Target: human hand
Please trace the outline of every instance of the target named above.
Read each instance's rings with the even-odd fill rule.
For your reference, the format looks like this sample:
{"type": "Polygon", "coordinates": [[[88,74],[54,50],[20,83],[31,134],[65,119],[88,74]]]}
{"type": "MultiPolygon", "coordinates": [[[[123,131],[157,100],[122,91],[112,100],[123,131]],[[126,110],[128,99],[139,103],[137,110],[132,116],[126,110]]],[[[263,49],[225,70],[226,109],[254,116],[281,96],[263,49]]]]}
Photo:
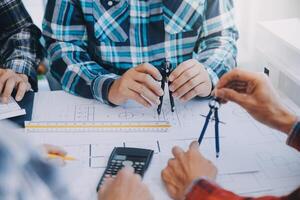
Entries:
{"type": "Polygon", "coordinates": [[[99,200],[153,200],[153,198],[150,193],[147,187],[143,182],[142,184],[141,178],[139,175],[135,174],[133,168],[129,167],[131,168],[125,168],[120,171],[114,179],[107,179],[99,190],[98,197],[99,200]]]}
{"type": "Polygon", "coordinates": [[[194,59],[191,59],[184,62],[177,67],[170,75],[169,80],[171,83],[169,90],[173,92],[173,96],[183,101],[188,101],[197,96],[204,97],[208,97],[211,93],[212,87],[212,83],[208,73],[204,67],[201,63],[194,59]]]}
{"type": "Polygon", "coordinates": [[[209,160],[205,159],[199,151],[199,144],[195,141],[190,144],[189,150],[185,153],[180,147],[175,147],[171,150],[175,158],[169,160],[168,165],[162,172],[162,178],[170,197],[176,200],[181,200],[185,199],[185,197],[187,190],[192,183],[199,178],[203,177],[207,178],[211,180],[215,180],[217,174],[217,170],[215,166],[209,160]]]}
{"type": "Polygon", "coordinates": [[[12,93],[15,88],[17,89],[16,97],[16,101],[20,101],[24,98],[25,93],[31,89],[31,86],[28,80],[28,77],[24,74],[19,74],[9,69],[0,69],[0,91],[1,99],[2,103],[8,103],[10,97],[12,93]]]}
{"type": "Polygon", "coordinates": [[[238,104],[244,108],[250,114],[257,120],[271,127],[279,130],[286,133],[289,133],[297,119],[295,115],[288,111],[280,102],[279,98],[270,82],[264,74],[251,72],[239,69],[234,69],[233,71],[229,72],[222,77],[216,87],[214,92],[216,97],[218,97],[226,101],[232,101],[238,104]]]}
{"type": "Polygon", "coordinates": [[[163,91],[158,81],[162,80],[162,77],[159,71],[153,66],[147,63],[145,63],[131,69],[126,72],[123,76],[116,80],[115,80],[110,89],[109,93],[108,98],[110,102],[116,105],[120,105],[126,102],[127,100],[131,99],[147,107],[154,105],[159,105],[160,103],[159,97],[163,95],[163,91]]]}
{"type": "Polygon", "coordinates": [[[67,152],[63,149],[60,147],[53,145],[47,144],[43,144],[42,147],[43,152],[45,153],[45,157],[51,162],[52,162],[61,166],[63,166],[65,165],[65,161],[63,159],[67,154],[67,152]],[[49,159],[48,154],[53,154],[58,156],[60,157],[54,158],[56,159],[50,158],[49,159]]]}

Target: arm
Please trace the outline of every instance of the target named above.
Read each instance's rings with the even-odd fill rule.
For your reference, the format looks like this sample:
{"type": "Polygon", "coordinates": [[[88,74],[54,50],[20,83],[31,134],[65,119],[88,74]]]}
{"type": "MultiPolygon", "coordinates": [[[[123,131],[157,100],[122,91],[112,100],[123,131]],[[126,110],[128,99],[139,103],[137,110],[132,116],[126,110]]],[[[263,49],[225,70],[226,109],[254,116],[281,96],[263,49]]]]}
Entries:
{"type": "Polygon", "coordinates": [[[108,103],[107,97],[109,88],[113,82],[118,76],[111,73],[94,61],[92,59],[88,52],[88,42],[87,29],[85,25],[85,20],[83,15],[81,6],[77,0],[52,0],[47,2],[46,13],[43,25],[43,32],[48,52],[52,61],[51,68],[51,72],[55,78],[60,81],[64,90],[70,93],[88,98],[94,98],[104,103],[108,103]],[[58,17],[52,13],[65,13],[58,17]]]}
{"type": "Polygon", "coordinates": [[[187,194],[186,199],[187,200],[230,200],[281,200],[290,200],[295,199],[296,195],[299,195],[300,190],[299,189],[293,193],[288,196],[284,197],[280,197],[268,196],[255,198],[247,197],[242,197],[235,194],[219,187],[212,183],[203,179],[201,179],[192,187],[191,191],[187,194]]]}
{"type": "Polygon", "coordinates": [[[233,10],[233,4],[232,0],[209,0],[205,1],[202,24],[199,36],[194,50],[197,55],[195,59],[188,60],[180,64],[172,73],[169,78],[169,81],[172,82],[169,89],[173,92],[173,96],[183,101],[188,101],[196,96],[203,97],[207,97],[211,95],[212,88],[216,85],[220,77],[236,66],[236,56],[237,54],[236,41],[238,37],[238,33],[235,26],[233,10]]]}
{"type": "Polygon", "coordinates": [[[214,182],[217,172],[216,167],[199,152],[199,144],[196,142],[192,142],[190,146],[188,151],[184,152],[181,148],[175,146],[172,150],[173,156],[174,154],[174,159],[170,159],[166,168],[162,172],[162,179],[171,198],[177,200],[184,200],[182,199],[191,200],[289,200],[298,199],[300,194],[300,188],[293,193],[285,197],[278,197],[266,196],[258,198],[244,197],[239,196],[218,186],[214,182]]]}
{"type": "Polygon", "coordinates": [[[238,34],[237,30],[235,26],[233,4],[232,0],[207,0],[206,5],[204,19],[196,51],[198,55],[198,61],[204,65],[210,76],[210,77],[214,87],[217,83],[219,78],[224,74],[229,71],[236,66],[236,60],[237,52],[236,41],[238,38],[238,34]]]}
{"type": "Polygon", "coordinates": [[[1,65],[2,66],[7,69],[10,69],[16,73],[28,75],[27,76],[31,85],[34,90],[37,90],[37,84],[36,71],[42,56],[41,55],[41,48],[39,40],[41,34],[38,28],[33,24],[31,19],[24,6],[20,0],[14,0],[10,1],[4,0],[0,2],[0,28],[1,26],[0,35],[0,39],[1,47],[0,51],[1,65]]]}
{"type": "Polygon", "coordinates": [[[248,113],[258,121],[273,128],[285,133],[289,136],[287,143],[291,146],[299,150],[300,150],[300,125],[298,121],[296,116],[292,113],[281,103],[277,94],[271,83],[265,75],[257,73],[250,72],[244,71],[246,70],[235,69],[221,78],[220,81],[216,87],[215,94],[218,97],[226,101],[231,101],[236,103],[243,107],[248,113]]]}

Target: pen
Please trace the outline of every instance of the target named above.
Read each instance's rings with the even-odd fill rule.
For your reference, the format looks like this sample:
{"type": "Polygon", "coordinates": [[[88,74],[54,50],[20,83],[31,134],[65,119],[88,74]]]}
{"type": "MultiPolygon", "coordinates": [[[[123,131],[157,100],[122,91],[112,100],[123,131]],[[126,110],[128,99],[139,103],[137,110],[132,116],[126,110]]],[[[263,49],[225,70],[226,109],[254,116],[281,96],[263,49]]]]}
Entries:
{"type": "Polygon", "coordinates": [[[53,159],[60,158],[64,160],[65,161],[72,161],[76,160],[76,158],[69,156],[63,156],[55,154],[53,154],[49,153],[48,156],[48,158],[53,159]]]}

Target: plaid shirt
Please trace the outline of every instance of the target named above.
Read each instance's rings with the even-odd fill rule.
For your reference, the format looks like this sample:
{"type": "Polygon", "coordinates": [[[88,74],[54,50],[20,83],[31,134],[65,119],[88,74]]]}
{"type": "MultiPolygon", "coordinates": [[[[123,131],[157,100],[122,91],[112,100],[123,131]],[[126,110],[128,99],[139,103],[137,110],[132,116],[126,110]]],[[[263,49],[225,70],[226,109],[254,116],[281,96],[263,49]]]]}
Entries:
{"type": "Polygon", "coordinates": [[[14,71],[18,73],[26,74],[28,76],[33,89],[37,91],[37,86],[36,69],[39,64],[41,56],[41,50],[40,46],[39,39],[41,35],[40,30],[33,24],[31,19],[24,6],[20,0],[1,0],[0,3],[0,68],[12,69],[14,71]]]}
{"type": "Polygon", "coordinates": [[[43,25],[43,33],[47,48],[52,61],[51,70],[53,76],[61,82],[63,89],[73,94],[89,98],[94,98],[108,104],[107,97],[110,85],[127,70],[133,67],[146,62],[158,67],[165,59],[171,62],[173,66],[177,66],[184,61],[194,58],[205,66],[214,85],[218,80],[218,78],[236,66],[236,42],[238,35],[235,25],[232,0],[110,0],[52,0],[47,3],[46,13],[43,25]]]}
{"type": "MultiPolygon", "coordinates": [[[[257,198],[243,197],[241,197],[231,192],[225,190],[213,184],[206,180],[202,179],[201,179],[194,185],[192,189],[187,195],[186,200],[299,200],[300,198],[300,188],[299,188],[294,192],[287,196],[281,197],[277,197],[269,196],[257,198]]],[[[293,147],[299,151],[300,151],[300,122],[298,122],[295,126],[287,141],[288,144],[293,147]]]]}
{"type": "Polygon", "coordinates": [[[46,200],[59,200],[57,199],[66,200],[73,199],[70,194],[66,184],[65,183],[63,174],[60,174],[58,169],[44,160],[41,155],[37,153],[36,149],[33,149],[31,145],[25,142],[23,138],[16,134],[13,134],[2,129],[0,132],[0,200],[35,200],[39,199],[46,200]]]}

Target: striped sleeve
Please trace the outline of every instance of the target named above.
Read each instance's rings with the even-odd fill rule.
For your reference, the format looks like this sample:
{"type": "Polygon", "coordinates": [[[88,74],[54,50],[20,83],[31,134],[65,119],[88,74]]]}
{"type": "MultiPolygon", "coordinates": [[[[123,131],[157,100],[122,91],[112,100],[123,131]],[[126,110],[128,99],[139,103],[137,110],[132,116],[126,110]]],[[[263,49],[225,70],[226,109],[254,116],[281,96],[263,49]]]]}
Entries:
{"type": "Polygon", "coordinates": [[[51,62],[51,73],[61,84],[63,89],[69,93],[87,98],[93,98],[105,103],[109,104],[108,99],[108,94],[109,88],[113,82],[118,76],[111,73],[94,61],[89,54],[88,49],[88,42],[87,29],[81,6],[92,6],[85,4],[80,6],[80,2],[75,0],[52,0],[47,2],[46,13],[43,24],[43,34],[51,62]]]}
{"type": "Polygon", "coordinates": [[[200,35],[199,40],[199,44],[197,49],[197,53],[199,62],[203,64],[206,68],[211,78],[213,85],[215,86],[222,75],[229,71],[236,66],[236,61],[237,51],[236,42],[238,38],[238,32],[235,26],[234,15],[234,8],[232,0],[206,0],[205,5],[204,18],[200,35]]]}

